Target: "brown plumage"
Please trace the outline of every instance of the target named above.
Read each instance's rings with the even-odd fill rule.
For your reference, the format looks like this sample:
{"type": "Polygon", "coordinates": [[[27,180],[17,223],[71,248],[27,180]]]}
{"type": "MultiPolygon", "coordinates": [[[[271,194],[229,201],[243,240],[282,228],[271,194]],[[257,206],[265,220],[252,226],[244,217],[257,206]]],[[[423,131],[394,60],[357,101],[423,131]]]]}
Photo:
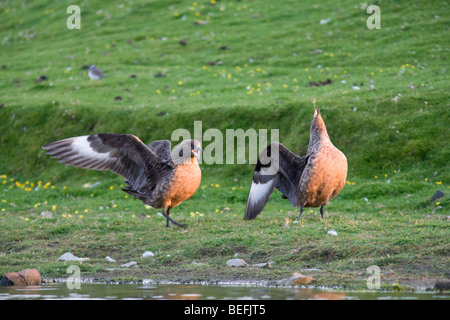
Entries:
{"type": "Polygon", "coordinates": [[[272,142],[259,156],[255,169],[246,207],[245,220],[255,219],[263,209],[275,187],[283,194],[283,198],[288,199],[294,207],[300,207],[299,221],[305,207],[319,207],[322,219],[324,206],[340,192],[345,184],[347,172],[347,160],[344,154],[334,146],[331,142],[319,110],[315,109],[310,129],[310,139],[307,154],[302,157],[295,155],[281,144],[272,142]]]}
{"type": "Polygon", "coordinates": [[[199,140],[186,140],[182,142],[171,151],[171,142],[167,140],[157,140],[146,146],[137,136],[126,134],[118,134],[104,133],[70,138],[50,143],[43,147],[49,155],[67,164],[88,169],[103,170],[110,170],[124,177],[128,186],[122,190],[155,208],[162,208],[167,221],[166,226],[170,223],[182,226],[169,217],[170,210],[182,202],[188,199],[196,192],[201,180],[201,172],[198,162],[202,149],[199,140]]]}

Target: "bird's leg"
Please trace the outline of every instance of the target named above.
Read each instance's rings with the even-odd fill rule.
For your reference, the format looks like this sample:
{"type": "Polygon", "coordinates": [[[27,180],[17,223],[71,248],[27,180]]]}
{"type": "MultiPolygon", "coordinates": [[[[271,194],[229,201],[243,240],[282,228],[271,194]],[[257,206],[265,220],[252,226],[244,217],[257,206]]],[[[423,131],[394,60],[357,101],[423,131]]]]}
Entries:
{"type": "Polygon", "coordinates": [[[324,206],[323,204],[320,208],[321,219],[322,218],[324,221],[323,213],[324,215],[324,206]]]}
{"type": "Polygon", "coordinates": [[[298,216],[298,220],[299,222],[302,216],[302,214],[304,210],[304,205],[302,205],[300,211],[299,218],[298,216]]]}
{"type": "MultiPolygon", "coordinates": [[[[170,218],[169,218],[168,214],[165,213],[166,209],[164,208],[163,207],[163,211],[162,213],[165,218],[166,216],[166,227],[169,227],[170,226],[169,221],[170,218]]],[[[169,207],[167,210],[168,211],[169,211],[169,207]]]]}
{"type": "Polygon", "coordinates": [[[165,214],[164,210],[163,209],[163,214],[166,218],[167,220],[166,227],[169,227],[169,221],[173,224],[180,227],[184,227],[187,225],[185,224],[180,224],[169,217],[170,211],[170,207],[168,207],[165,214]]]}

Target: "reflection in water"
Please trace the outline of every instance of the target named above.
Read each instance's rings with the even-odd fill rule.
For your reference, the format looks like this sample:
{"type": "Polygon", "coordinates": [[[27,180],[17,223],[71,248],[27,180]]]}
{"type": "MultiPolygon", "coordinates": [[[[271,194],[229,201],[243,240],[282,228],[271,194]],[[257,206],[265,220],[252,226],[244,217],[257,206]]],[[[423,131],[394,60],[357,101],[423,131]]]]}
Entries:
{"type": "Polygon", "coordinates": [[[443,295],[436,292],[424,293],[365,292],[346,292],[284,287],[244,287],[197,285],[178,285],[174,284],[154,285],[128,285],[122,284],[118,285],[104,284],[81,284],[81,289],[68,289],[65,283],[57,283],[55,284],[46,284],[39,286],[15,287],[0,287],[0,300],[19,299],[60,299],[68,300],[119,299],[126,300],[130,299],[151,300],[157,300],[161,299],[168,300],[301,300],[305,299],[324,300],[351,300],[398,299],[418,299],[422,300],[441,299],[450,299],[449,295],[443,295]]]}

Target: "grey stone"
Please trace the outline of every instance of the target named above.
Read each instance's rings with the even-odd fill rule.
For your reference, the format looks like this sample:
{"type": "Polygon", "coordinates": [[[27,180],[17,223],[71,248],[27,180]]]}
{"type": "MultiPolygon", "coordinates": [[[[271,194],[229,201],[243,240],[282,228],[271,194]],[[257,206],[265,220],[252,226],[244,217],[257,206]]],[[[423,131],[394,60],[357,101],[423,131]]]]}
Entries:
{"type": "Polygon", "coordinates": [[[235,267],[245,267],[249,265],[242,259],[231,259],[226,262],[227,267],[228,266],[235,267]]]}

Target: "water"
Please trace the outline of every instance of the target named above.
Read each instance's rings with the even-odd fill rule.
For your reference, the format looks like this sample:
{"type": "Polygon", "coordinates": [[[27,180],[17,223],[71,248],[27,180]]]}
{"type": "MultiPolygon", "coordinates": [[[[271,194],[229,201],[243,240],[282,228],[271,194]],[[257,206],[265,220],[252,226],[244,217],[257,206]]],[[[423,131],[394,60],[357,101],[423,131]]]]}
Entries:
{"type": "Polygon", "coordinates": [[[81,289],[69,289],[65,283],[56,283],[38,286],[16,287],[0,287],[0,300],[95,300],[99,299],[112,300],[126,300],[130,299],[145,300],[306,300],[412,300],[450,300],[450,295],[437,292],[364,292],[334,291],[286,287],[260,287],[242,286],[238,287],[226,286],[198,285],[163,284],[148,285],[138,284],[87,284],[81,283],[81,289]]]}

